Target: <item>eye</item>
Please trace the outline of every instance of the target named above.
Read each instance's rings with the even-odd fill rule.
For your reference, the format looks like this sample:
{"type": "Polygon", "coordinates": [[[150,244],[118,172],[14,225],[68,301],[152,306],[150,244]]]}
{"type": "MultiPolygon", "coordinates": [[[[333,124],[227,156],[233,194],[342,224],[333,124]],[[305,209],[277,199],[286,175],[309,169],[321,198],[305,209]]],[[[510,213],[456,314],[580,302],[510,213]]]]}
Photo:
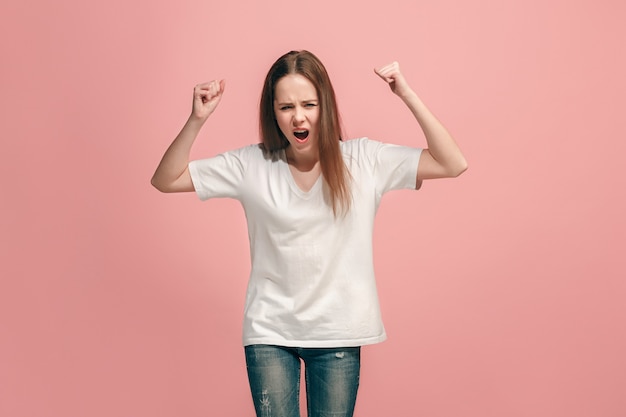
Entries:
{"type": "Polygon", "coordinates": [[[315,103],[307,103],[306,102],[305,107],[315,107],[318,105],[315,103]]]}
{"type": "Polygon", "coordinates": [[[293,108],[293,106],[291,105],[284,105],[279,107],[279,110],[283,111],[293,108]]]}

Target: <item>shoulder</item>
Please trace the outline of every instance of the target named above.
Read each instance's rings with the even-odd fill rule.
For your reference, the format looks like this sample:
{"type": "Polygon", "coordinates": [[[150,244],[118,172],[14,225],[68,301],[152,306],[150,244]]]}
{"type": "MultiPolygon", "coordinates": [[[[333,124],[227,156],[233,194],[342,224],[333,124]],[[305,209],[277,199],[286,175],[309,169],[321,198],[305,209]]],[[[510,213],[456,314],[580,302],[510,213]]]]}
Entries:
{"type": "Polygon", "coordinates": [[[238,153],[242,158],[245,158],[251,161],[255,161],[269,163],[275,162],[283,159],[284,150],[271,151],[265,148],[264,143],[258,143],[249,145],[234,151],[238,153]]]}
{"type": "Polygon", "coordinates": [[[341,141],[340,144],[342,152],[346,153],[353,152],[358,150],[362,150],[369,151],[374,150],[385,144],[382,142],[365,137],[360,137],[362,138],[357,138],[341,141]]]}
{"type": "Polygon", "coordinates": [[[264,153],[260,144],[253,144],[222,152],[211,157],[195,160],[190,162],[190,167],[194,170],[198,171],[203,170],[217,170],[221,171],[228,170],[235,170],[243,172],[248,167],[264,160],[264,153]]]}
{"type": "Polygon", "coordinates": [[[248,158],[263,158],[266,153],[264,150],[263,145],[259,143],[255,144],[252,144],[244,146],[240,148],[228,151],[226,153],[248,158]]]}
{"type": "Polygon", "coordinates": [[[216,156],[219,158],[223,158],[227,160],[236,161],[244,166],[261,162],[272,157],[264,149],[262,144],[257,143],[244,146],[243,147],[227,151],[216,156]]]}
{"type": "Polygon", "coordinates": [[[341,150],[346,160],[353,161],[365,161],[363,160],[371,161],[385,144],[367,137],[362,137],[340,142],[341,150]]]}

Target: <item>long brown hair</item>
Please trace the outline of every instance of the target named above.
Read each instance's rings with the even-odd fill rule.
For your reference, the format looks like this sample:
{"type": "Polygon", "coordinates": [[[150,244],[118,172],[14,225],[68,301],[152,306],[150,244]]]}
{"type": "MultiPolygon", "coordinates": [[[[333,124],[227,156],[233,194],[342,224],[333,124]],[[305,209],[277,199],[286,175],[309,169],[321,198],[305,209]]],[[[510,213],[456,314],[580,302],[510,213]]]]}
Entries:
{"type": "Polygon", "coordinates": [[[349,181],[350,175],[342,157],[339,142],[342,138],[342,132],[339,114],[334,90],[326,70],[320,60],[310,52],[304,50],[289,52],[282,56],[272,65],[265,79],[260,102],[260,133],[265,149],[271,152],[276,152],[288,147],[289,143],[278,126],[274,112],[275,86],[281,78],[289,74],[298,74],[304,76],[315,86],[319,101],[320,112],[319,123],[319,136],[318,141],[321,172],[324,180],[328,187],[330,200],[335,216],[339,212],[346,213],[350,207],[351,197],[349,181]]]}

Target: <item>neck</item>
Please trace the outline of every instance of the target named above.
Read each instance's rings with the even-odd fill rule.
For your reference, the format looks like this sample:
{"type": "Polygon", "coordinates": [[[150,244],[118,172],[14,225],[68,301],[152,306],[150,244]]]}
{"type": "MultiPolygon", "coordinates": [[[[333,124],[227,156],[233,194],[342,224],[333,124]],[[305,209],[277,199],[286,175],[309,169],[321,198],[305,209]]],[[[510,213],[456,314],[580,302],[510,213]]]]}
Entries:
{"type": "Polygon", "coordinates": [[[314,154],[299,154],[293,151],[293,149],[290,145],[285,151],[288,163],[300,171],[306,172],[314,170],[319,164],[319,156],[317,152],[314,154]]]}

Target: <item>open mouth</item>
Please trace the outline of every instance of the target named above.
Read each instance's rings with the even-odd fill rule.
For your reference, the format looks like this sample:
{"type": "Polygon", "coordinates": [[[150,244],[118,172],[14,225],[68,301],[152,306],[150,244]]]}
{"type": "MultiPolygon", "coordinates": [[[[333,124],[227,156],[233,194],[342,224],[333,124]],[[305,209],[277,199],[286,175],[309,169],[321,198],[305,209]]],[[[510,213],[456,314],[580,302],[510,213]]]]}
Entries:
{"type": "Polygon", "coordinates": [[[301,141],[305,140],[308,136],[310,131],[302,129],[304,130],[298,130],[293,132],[293,133],[296,138],[297,139],[301,141]]]}

